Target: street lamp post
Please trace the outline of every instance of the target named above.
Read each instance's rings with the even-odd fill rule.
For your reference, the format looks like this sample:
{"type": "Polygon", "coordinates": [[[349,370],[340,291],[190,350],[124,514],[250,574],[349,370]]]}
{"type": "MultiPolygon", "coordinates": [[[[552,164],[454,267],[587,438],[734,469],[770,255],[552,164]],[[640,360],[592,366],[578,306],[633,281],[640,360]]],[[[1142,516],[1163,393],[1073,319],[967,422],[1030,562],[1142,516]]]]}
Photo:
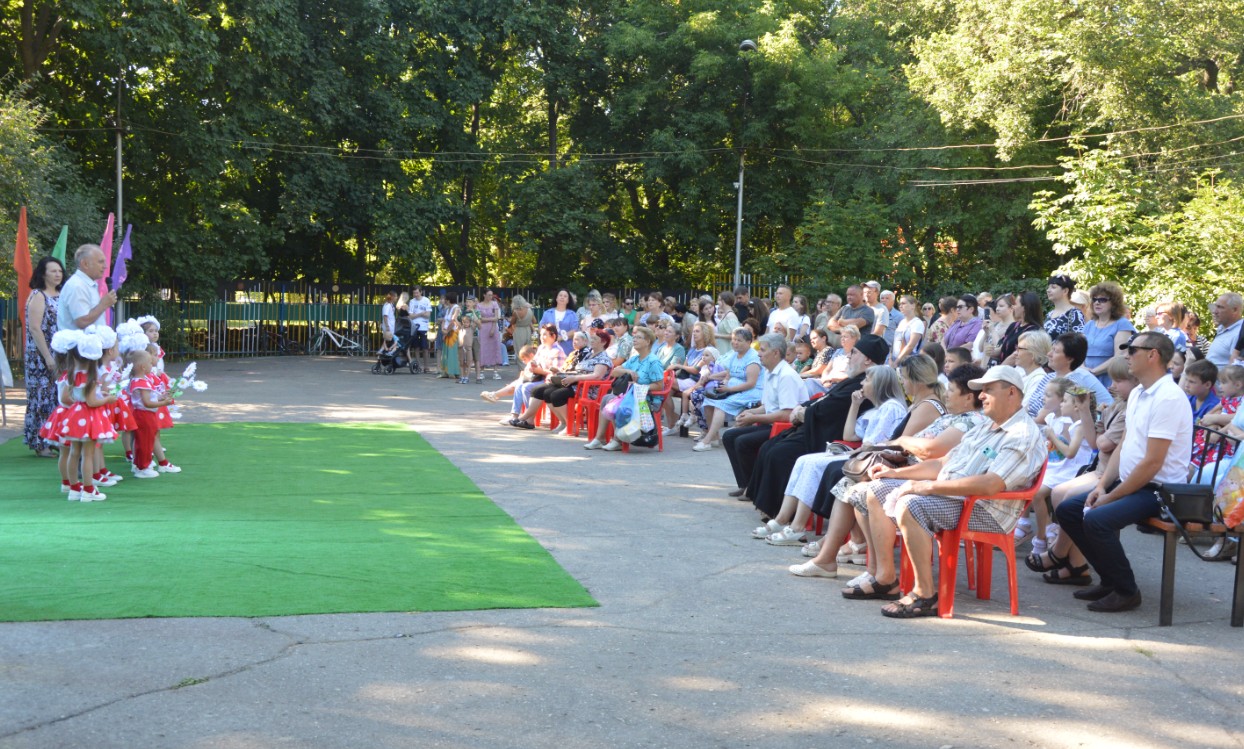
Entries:
{"type": "MultiPolygon", "coordinates": [[[[746,107],[748,92],[746,87],[743,93],[742,111],[743,115],[740,122],[739,140],[740,144],[739,159],[739,175],[735,186],[737,190],[736,231],[734,274],[733,282],[736,289],[741,284],[741,248],[743,217],[744,183],[745,171],[745,150],[742,144],[742,132],[745,124],[746,107]]],[[[754,40],[746,39],[739,44],[739,53],[749,53],[757,50],[757,46],[754,40]]]]}

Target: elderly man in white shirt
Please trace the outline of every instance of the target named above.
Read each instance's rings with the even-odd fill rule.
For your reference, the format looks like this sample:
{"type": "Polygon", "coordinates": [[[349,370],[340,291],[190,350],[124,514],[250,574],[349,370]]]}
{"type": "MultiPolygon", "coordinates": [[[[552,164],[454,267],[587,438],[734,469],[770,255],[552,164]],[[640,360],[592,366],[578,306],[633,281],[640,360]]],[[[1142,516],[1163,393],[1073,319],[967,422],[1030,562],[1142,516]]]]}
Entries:
{"type": "Polygon", "coordinates": [[[1139,383],[1127,399],[1126,430],[1122,445],[1114,453],[1092,492],[1065,500],[1054,510],[1062,532],[1066,533],[1100,577],[1100,584],[1075,592],[1075,598],[1087,601],[1089,611],[1118,612],[1138,608],[1142,599],[1119,535],[1121,529],[1160,514],[1160,503],[1152,483],[1186,483],[1191,459],[1193,420],[1187,397],[1166,371],[1174,352],[1174,345],[1165,334],[1145,331],[1126,344],[1129,368],[1139,383]]]}
{"type": "MultiPolygon", "coordinates": [[[[729,458],[738,487],[746,487],[750,480],[760,448],[768,440],[774,422],[789,421],[791,411],[805,399],[805,392],[802,378],[785,359],[788,343],[781,334],[772,333],[759,337],[760,362],[766,371],[760,378],[763,388],[760,407],[742,410],[736,418],[735,427],[726,431],[722,437],[722,444],[729,458]]],[[[741,489],[735,497],[746,500],[741,489]]]]}
{"type": "Polygon", "coordinates": [[[64,284],[60,295],[57,320],[58,330],[81,330],[93,324],[111,307],[116,304],[118,294],[112,289],[102,296],[98,291],[98,281],[107,273],[107,263],[102,249],[98,245],[86,244],[77,248],[74,255],[76,271],[64,284]]]}

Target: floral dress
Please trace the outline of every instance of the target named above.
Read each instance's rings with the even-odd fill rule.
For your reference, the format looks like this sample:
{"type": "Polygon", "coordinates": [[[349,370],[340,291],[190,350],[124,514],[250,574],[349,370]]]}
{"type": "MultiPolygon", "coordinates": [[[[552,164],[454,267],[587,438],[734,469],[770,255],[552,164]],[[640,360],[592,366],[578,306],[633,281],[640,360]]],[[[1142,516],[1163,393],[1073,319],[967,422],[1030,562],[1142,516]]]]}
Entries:
{"type": "MultiPolygon", "coordinates": [[[[27,405],[24,427],[24,445],[33,450],[43,450],[55,443],[40,436],[40,429],[48,420],[55,408],[59,405],[56,384],[56,373],[49,370],[28,329],[25,339],[25,374],[27,405]]],[[[41,291],[36,291],[44,296],[45,308],[40,327],[46,343],[50,344],[52,337],[57,332],[58,297],[52,297],[41,291]]]]}
{"type": "Polygon", "coordinates": [[[1059,315],[1055,309],[1048,314],[1044,324],[1044,329],[1053,341],[1061,335],[1071,332],[1083,332],[1085,323],[1084,318],[1079,309],[1073,307],[1059,315]]]}

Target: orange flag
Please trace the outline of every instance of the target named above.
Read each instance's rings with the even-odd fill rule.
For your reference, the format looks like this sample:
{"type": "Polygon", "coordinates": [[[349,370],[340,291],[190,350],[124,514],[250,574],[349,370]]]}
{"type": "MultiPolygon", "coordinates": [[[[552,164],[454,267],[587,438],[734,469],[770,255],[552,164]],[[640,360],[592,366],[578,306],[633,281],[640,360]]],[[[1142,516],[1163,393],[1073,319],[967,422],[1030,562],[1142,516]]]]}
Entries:
{"type": "Polygon", "coordinates": [[[29,285],[33,272],[28,242],[26,210],[24,205],[20,210],[13,264],[17,278],[17,296],[18,310],[24,332],[25,328],[26,303],[31,291],[29,285]]]}

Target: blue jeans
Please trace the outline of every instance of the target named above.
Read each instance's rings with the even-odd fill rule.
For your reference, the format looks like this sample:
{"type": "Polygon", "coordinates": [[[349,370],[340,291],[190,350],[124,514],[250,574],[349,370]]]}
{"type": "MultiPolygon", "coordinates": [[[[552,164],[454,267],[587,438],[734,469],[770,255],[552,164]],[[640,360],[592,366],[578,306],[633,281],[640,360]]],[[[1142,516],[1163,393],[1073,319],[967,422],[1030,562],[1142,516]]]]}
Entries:
{"type": "Polygon", "coordinates": [[[1107,504],[1095,507],[1085,514],[1083,509],[1088,493],[1067,499],[1056,508],[1055,515],[1062,532],[1069,536],[1101,579],[1101,584],[1112,588],[1122,595],[1134,595],[1138,590],[1133,572],[1119,538],[1120,529],[1159,515],[1160,506],[1155,490],[1143,488],[1137,492],[1127,495],[1107,504]]]}

